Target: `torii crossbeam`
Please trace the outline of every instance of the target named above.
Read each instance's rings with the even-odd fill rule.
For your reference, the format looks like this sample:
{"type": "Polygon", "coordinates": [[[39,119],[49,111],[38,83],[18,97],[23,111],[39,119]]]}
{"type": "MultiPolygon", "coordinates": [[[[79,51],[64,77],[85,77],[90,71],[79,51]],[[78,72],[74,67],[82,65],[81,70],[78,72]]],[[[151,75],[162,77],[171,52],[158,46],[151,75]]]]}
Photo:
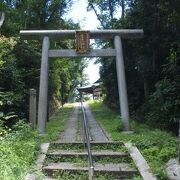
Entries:
{"type": "Polygon", "coordinates": [[[26,30],[20,31],[20,35],[25,39],[43,39],[42,52],[41,64],[40,85],[39,95],[38,116],[38,129],[40,133],[45,133],[46,122],[47,118],[47,108],[48,86],[48,60],[50,56],[50,58],[61,57],[116,57],[116,67],[117,71],[118,89],[119,93],[120,109],[122,120],[123,126],[125,131],[130,131],[129,113],[127,93],[125,74],[122,45],[121,38],[128,39],[143,38],[143,29],[124,29],[120,30],[93,30],[89,31],[89,39],[114,39],[114,49],[92,49],[86,53],[80,54],[74,49],[68,50],[62,49],[64,50],[50,50],[50,39],[57,40],[55,41],[60,41],[64,39],[75,39],[76,30],[26,30]]]}

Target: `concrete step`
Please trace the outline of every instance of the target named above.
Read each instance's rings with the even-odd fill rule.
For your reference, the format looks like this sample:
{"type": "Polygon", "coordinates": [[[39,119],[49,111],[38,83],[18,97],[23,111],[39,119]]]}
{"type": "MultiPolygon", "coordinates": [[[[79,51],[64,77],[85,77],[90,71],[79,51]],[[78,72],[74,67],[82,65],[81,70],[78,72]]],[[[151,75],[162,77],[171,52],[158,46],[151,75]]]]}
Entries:
{"type": "MultiPolygon", "coordinates": [[[[114,151],[117,151],[115,150],[126,152],[127,150],[122,142],[117,141],[109,142],[105,142],[101,141],[97,142],[98,141],[92,141],[91,144],[92,150],[110,150],[110,149],[114,151]]],[[[85,146],[82,142],[71,142],[73,143],[65,142],[54,142],[50,144],[49,151],[56,150],[63,150],[61,149],[68,150],[81,151],[81,152],[85,150],[86,147],[85,146]]]]}
{"type": "Polygon", "coordinates": [[[49,177],[48,176],[43,179],[44,180],[57,180],[55,178],[49,177]]]}
{"type": "MultiPolygon", "coordinates": [[[[91,141],[90,143],[93,145],[100,144],[98,145],[111,144],[120,144],[124,146],[124,143],[120,141],[91,141]]],[[[57,140],[59,141],[55,141],[50,144],[75,144],[73,145],[79,144],[83,144],[83,142],[81,141],[70,142],[70,143],[65,141],[61,141],[57,140]]]]}
{"type": "MultiPolygon", "coordinates": [[[[113,163],[106,164],[94,163],[94,174],[99,174],[97,173],[104,174],[104,173],[107,174],[113,175],[120,178],[124,177],[128,178],[132,177],[137,174],[137,171],[133,168],[132,168],[126,163],[113,164],[113,163]]],[[[88,172],[88,167],[84,166],[84,167],[78,165],[74,163],[70,163],[64,162],[66,163],[51,163],[47,166],[43,167],[43,170],[47,175],[52,176],[55,171],[57,173],[58,171],[62,173],[64,171],[70,171],[71,173],[84,172],[88,172]]]]}
{"type": "MultiPolygon", "coordinates": [[[[48,158],[50,156],[77,156],[75,157],[80,156],[86,156],[89,154],[86,152],[78,152],[70,150],[56,150],[54,151],[48,152],[47,154],[48,158]]],[[[113,157],[127,157],[128,155],[127,153],[121,152],[112,151],[106,150],[101,150],[99,151],[92,151],[92,155],[95,157],[106,157],[104,156],[113,157]]]]}

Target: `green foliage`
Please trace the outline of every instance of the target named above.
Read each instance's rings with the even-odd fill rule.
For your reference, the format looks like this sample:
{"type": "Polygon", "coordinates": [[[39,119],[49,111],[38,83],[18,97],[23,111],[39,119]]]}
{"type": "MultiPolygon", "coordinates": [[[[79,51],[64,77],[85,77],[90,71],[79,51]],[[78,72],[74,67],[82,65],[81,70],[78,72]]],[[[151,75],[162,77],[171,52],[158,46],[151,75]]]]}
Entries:
{"type": "Polygon", "coordinates": [[[57,60],[51,63],[50,80],[51,81],[50,88],[50,94],[60,100],[61,104],[63,105],[68,100],[70,93],[72,93],[81,81],[83,74],[83,69],[86,67],[81,59],[70,60],[68,59],[57,59],[57,60]]]}
{"type": "MultiPolygon", "coordinates": [[[[39,89],[40,66],[41,52],[41,41],[29,40],[29,41],[18,38],[19,34],[19,30],[26,29],[59,29],[59,27],[66,29],[72,28],[70,29],[78,28],[78,25],[70,21],[66,22],[63,18],[63,15],[67,12],[68,8],[72,5],[72,1],[59,1],[44,0],[36,1],[32,0],[18,1],[19,0],[11,1],[6,1],[0,2],[1,9],[5,12],[6,16],[5,22],[1,28],[1,34],[7,37],[1,36],[0,41],[0,87],[6,92],[12,92],[15,100],[11,108],[22,118],[28,118],[29,94],[28,92],[30,88],[39,89]],[[13,36],[17,38],[12,38],[13,36]]],[[[49,72],[49,92],[50,112],[52,113],[59,104],[60,101],[62,105],[67,101],[69,94],[77,85],[73,81],[81,79],[84,66],[81,59],[71,62],[64,59],[60,60],[50,61],[49,72]]],[[[55,41],[57,42],[51,42],[51,48],[72,48],[74,42],[70,41],[65,41],[61,42],[55,41]]]]}
{"type": "Polygon", "coordinates": [[[14,113],[21,116],[23,114],[20,110],[22,106],[25,92],[24,85],[24,83],[21,75],[21,71],[18,67],[17,63],[18,61],[13,51],[15,47],[17,42],[14,38],[7,38],[2,36],[0,39],[0,61],[2,62],[0,68],[0,88],[2,89],[3,93],[3,97],[1,96],[0,98],[3,98],[3,105],[1,106],[1,110],[3,113],[16,112],[14,113]]]}
{"type": "Polygon", "coordinates": [[[53,175],[57,180],[61,180],[62,179],[66,180],[73,179],[88,179],[88,173],[86,172],[77,172],[76,174],[71,172],[65,171],[61,171],[60,173],[58,172],[54,172],[53,175]]]}
{"type": "Polygon", "coordinates": [[[6,13],[6,19],[4,25],[3,25],[1,30],[4,35],[9,36],[15,35],[16,37],[19,33],[19,30],[24,29],[56,29],[60,27],[63,28],[68,28],[68,24],[64,21],[62,17],[67,11],[70,6],[71,6],[72,2],[71,0],[38,0],[40,1],[32,0],[23,0],[25,1],[14,0],[12,1],[6,0],[0,2],[0,6],[2,10],[6,13]]]}
{"type": "Polygon", "coordinates": [[[47,134],[43,136],[41,136],[35,131],[33,131],[29,124],[24,123],[24,121],[20,121],[13,126],[13,131],[6,136],[3,140],[0,140],[0,179],[8,180],[10,179],[15,180],[20,179],[24,179],[25,176],[30,170],[31,169],[40,175],[41,173],[34,167],[34,163],[39,150],[40,144],[46,142],[52,141],[58,138],[59,136],[59,132],[60,132],[64,129],[65,121],[68,117],[69,116],[71,111],[72,111],[72,105],[68,105],[61,109],[52,117],[50,122],[47,123],[47,134]]]}
{"type": "Polygon", "coordinates": [[[21,80],[20,73],[20,72],[17,68],[16,61],[17,63],[17,60],[13,52],[14,47],[16,43],[15,39],[13,38],[9,38],[1,37],[0,40],[0,59],[1,63],[0,72],[0,87],[6,90],[12,91],[13,90],[22,90],[23,84],[21,80]]]}
{"type": "Polygon", "coordinates": [[[34,139],[36,139],[37,135],[35,132],[33,132],[29,125],[26,124],[21,121],[15,125],[15,132],[14,130],[12,134],[11,132],[6,138],[1,141],[0,146],[0,155],[1,159],[0,164],[0,178],[3,179],[19,179],[23,178],[24,174],[28,169],[35,159],[34,160],[35,155],[37,152],[37,145],[34,139]]]}
{"type": "MultiPolygon", "coordinates": [[[[114,27],[114,22],[116,22],[117,21],[116,16],[117,11],[119,10],[121,4],[121,8],[122,7],[124,6],[124,2],[123,0],[119,1],[115,0],[106,0],[108,1],[100,0],[89,0],[88,3],[88,10],[93,10],[95,13],[97,17],[101,24],[101,25],[104,29],[111,28],[113,29],[114,27]]],[[[124,14],[124,8],[122,8],[122,14],[123,16],[124,14]]],[[[117,13],[119,14],[120,17],[121,15],[121,14],[117,13]]]]}
{"type": "Polygon", "coordinates": [[[12,94],[13,93],[5,92],[7,93],[1,92],[0,93],[0,139],[1,139],[7,135],[10,130],[11,132],[11,128],[14,123],[16,123],[19,118],[18,117],[15,113],[16,112],[9,111],[11,110],[11,106],[12,106],[15,100],[16,99],[11,96],[12,94]]]}
{"type": "Polygon", "coordinates": [[[148,121],[151,123],[162,124],[168,124],[176,122],[178,122],[180,117],[180,110],[179,112],[180,104],[180,97],[179,93],[180,89],[180,83],[179,79],[180,75],[179,70],[180,72],[180,65],[178,64],[179,54],[180,50],[178,49],[175,51],[172,49],[168,58],[168,62],[164,65],[162,67],[163,79],[157,82],[155,86],[156,88],[154,92],[149,98],[148,104],[147,109],[148,107],[148,112],[146,116],[148,121]]]}
{"type": "MultiPolygon", "coordinates": [[[[126,76],[128,93],[129,105],[131,113],[138,116],[138,120],[151,121],[154,125],[157,121],[166,126],[174,121],[178,121],[179,116],[178,108],[179,110],[179,95],[178,95],[180,83],[179,80],[179,46],[180,40],[179,36],[180,26],[180,13],[179,11],[180,1],[176,0],[158,1],[153,0],[149,1],[145,0],[129,1],[131,0],[117,1],[105,1],[89,0],[89,8],[95,11],[98,18],[101,24],[101,28],[106,29],[110,28],[119,29],[144,29],[144,38],[141,40],[123,40],[123,48],[126,71],[126,76]],[[124,14],[119,11],[115,11],[118,5],[120,5],[124,11],[124,14]],[[167,78],[167,70],[171,74],[167,78]]],[[[116,65],[114,60],[103,58],[99,61],[103,64],[100,71],[101,78],[104,84],[105,102],[108,106],[114,109],[119,107],[118,100],[118,93],[116,76],[116,65]]],[[[104,42],[100,42],[98,43],[105,47],[113,46],[112,42],[104,42]]]]}
{"type": "Polygon", "coordinates": [[[154,173],[157,175],[158,179],[163,179],[161,180],[167,179],[167,177],[165,169],[165,165],[168,160],[172,158],[177,156],[178,153],[177,148],[177,139],[170,134],[166,132],[151,127],[145,124],[140,124],[136,122],[132,121],[131,123],[132,127],[131,127],[134,132],[131,134],[126,134],[119,130],[122,125],[121,119],[120,119],[118,114],[107,108],[106,106],[99,102],[95,102],[90,104],[94,114],[97,120],[105,129],[111,136],[113,140],[118,141],[128,142],[129,141],[135,144],[139,149],[151,167],[154,173]]]}

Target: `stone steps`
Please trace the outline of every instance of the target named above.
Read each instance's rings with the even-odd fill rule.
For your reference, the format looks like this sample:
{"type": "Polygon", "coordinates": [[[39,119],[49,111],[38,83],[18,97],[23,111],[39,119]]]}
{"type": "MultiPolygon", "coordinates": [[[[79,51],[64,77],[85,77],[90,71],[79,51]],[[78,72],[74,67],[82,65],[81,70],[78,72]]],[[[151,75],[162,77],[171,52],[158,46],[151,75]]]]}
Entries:
{"type": "MultiPolygon", "coordinates": [[[[118,152],[105,150],[102,150],[98,151],[93,151],[92,154],[93,157],[104,157],[108,156],[109,158],[109,156],[113,158],[114,158],[118,157],[116,158],[127,157],[128,155],[129,154],[122,152],[118,152]]],[[[52,151],[48,153],[47,152],[47,156],[86,156],[89,154],[86,152],[78,152],[70,150],[54,150],[56,151],[52,151]]]]}
{"type": "MultiPolygon", "coordinates": [[[[111,163],[107,164],[94,163],[94,172],[95,176],[97,173],[105,174],[104,173],[120,177],[128,177],[128,178],[132,177],[137,174],[137,171],[133,168],[132,168],[126,163],[115,164],[111,163]]],[[[88,172],[88,167],[86,166],[79,166],[78,164],[74,163],[69,163],[66,162],[62,163],[51,163],[47,166],[43,167],[43,171],[50,176],[52,176],[55,171],[57,173],[58,171],[62,173],[62,171],[69,171],[72,173],[84,172],[88,172]]]]}
{"type": "MultiPolygon", "coordinates": [[[[57,176],[63,179],[63,174],[68,174],[72,175],[71,180],[73,176],[73,174],[80,179],[88,179],[88,162],[87,153],[83,143],[81,142],[70,142],[72,143],[64,142],[57,142],[57,141],[50,144],[46,156],[43,167],[43,172],[48,176],[47,180],[51,178],[56,178],[57,176]]],[[[100,141],[102,142],[91,142],[92,150],[92,154],[94,161],[94,173],[95,179],[100,179],[97,177],[102,176],[109,177],[109,179],[131,179],[138,174],[137,169],[133,168],[128,164],[130,159],[129,155],[125,149],[123,142],[106,142],[100,141]],[[128,159],[128,161],[125,160],[128,159]]]]}
{"type": "MultiPolygon", "coordinates": [[[[104,145],[108,144],[106,145],[111,144],[111,145],[114,144],[118,144],[124,146],[124,143],[120,141],[91,141],[91,143],[90,141],[91,145],[104,145]]],[[[72,142],[74,141],[70,142],[62,141],[56,140],[58,141],[51,142],[51,144],[70,144],[75,145],[79,144],[84,145],[82,141],[78,141],[72,142]]]]}
{"type": "MultiPolygon", "coordinates": [[[[41,153],[37,161],[37,167],[43,171],[45,176],[44,180],[56,180],[60,179],[65,180],[85,180],[89,179],[89,172],[88,157],[85,145],[83,144],[82,137],[83,136],[81,124],[83,123],[72,116],[69,122],[71,124],[66,126],[65,132],[63,132],[59,140],[49,143],[44,144],[41,148],[41,153]],[[79,124],[75,125],[78,121],[79,124]],[[71,131],[74,133],[69,133],[71,131]]],[[[87,121],[92,121],[90,124],[90,134],[93,140],[90,140],[92,152],[94,169],[94,180],[131,180],[135,178],[140,179],[142,178],[146,180],[152,180],[156,179],[149,175],[150,169],[145,166],[145,160],[143,161],[139,154],[140,154],[134,146],[129,146],[129,144],[118,141],[112,141],[111,138],[102,138],[102,134],[103,130],[99,132],[99,131],[94,124],[94,119],[93,122],[91,116],[87,121]],[[94,131],[92,134],[92,130],[94,131]]],[[[108,137],[105,132],[104,131],[104,136],[108,137]]]]}
{"type": "MultiPolygon", "coordinates": [[[[120,149],[117,151],[122,151],[121,148],[125,151],[127,151],[127,149],[125,148],[123,143],[118,141],[111,142],[110,140],[110,142],[106,142],[100,141],[99,142],[95,141],[90,141],[91,145],[92,151],[99,150],[97,151],[101,150],[100,147],[104,147],[103,148],[102,150],[107,150],[120,149]]],[[[83,142],[61,142],[55,141],[57,142],[53,142],[50,144],[49,151],[56,150],[64,149],[69,150],[74,150],[83,151],[85,150],[85,146],[84,146],[83,142]]]]}

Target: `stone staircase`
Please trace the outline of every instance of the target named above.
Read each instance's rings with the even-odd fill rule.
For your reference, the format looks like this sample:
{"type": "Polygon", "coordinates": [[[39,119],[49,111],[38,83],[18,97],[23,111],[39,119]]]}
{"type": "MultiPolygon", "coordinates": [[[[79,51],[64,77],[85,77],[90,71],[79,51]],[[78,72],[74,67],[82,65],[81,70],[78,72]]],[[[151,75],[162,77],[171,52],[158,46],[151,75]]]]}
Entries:
{"type": "MultiPolygon", "coordinates": [[[[92,155],[94,169],[94,173],[93,180],[128,180],[132,179],[141,180],[141,179],[148,180],[158,180],[152,173],[150,168],[145,160],[139,151],[136,146],[135,146],[130,143],[124,143],[116,141],[112,141],[110,136],[96,121],[87,105],[85,109],[87,115],[90,133],[90,140],[92,155]]],[[[64,132],[61,133],[60,137],[57,141],[49,143],[45,143],[41,145],[41,152],[38,157],[36,163],[37,167],[40,171],[42,170],[45,176],[45,180],[89,180],[89,168],[87,148],[83,142],[83,134],[82,121],[80,109],[78,105],[76,104],[75,108],[66,125],[64,132]]],[[[30,173],[26,175],[26,180],[39,180],[34,173],[30,173]]]]}
{"type": "MultiPolygon", "coordinates": [[[[46,179],[61,179],[63,180],[68,179],[72,179],[85,180],[89,178],[88,171],[88,159],[86,149],[82,142],[74,142],[70,143],[64,142],[54,142],[50,144],[45,157],[42,168],[45,175],[46,175],[46,179]]],[[[92,152],[94,167],[94,179],[104,180],[107,179],[111,180],[116,179],[133,179],[134,177],[139,175],[137,170],[128,152],[123,143],[119,142],[99,142],[91,142],[92,152]]]]}

